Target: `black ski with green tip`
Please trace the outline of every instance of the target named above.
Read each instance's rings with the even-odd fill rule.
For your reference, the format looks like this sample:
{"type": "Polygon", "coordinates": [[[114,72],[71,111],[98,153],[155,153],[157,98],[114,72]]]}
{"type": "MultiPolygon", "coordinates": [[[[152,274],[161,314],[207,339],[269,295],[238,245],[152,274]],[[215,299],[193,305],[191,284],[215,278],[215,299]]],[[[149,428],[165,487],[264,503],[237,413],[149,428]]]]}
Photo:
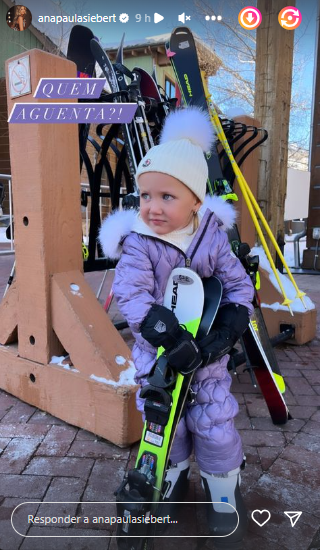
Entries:
{"type": "MultiPolygon", "coordinates": [[[[196,48],[193,36],[189,29],[184,27],[177,27],[171,35],[170,42],[166,45],[167,55],[171,62],[181,93],[183,101],[185,105],[195,105],[208,112],[208,107],[203,88],[196,48]]],[[[206,154],[209,172],[209,180],[213,181],[219,178],[221,173],[221,167],[215,144],[211,151],[206,154]]]]}
{"type": "MultiPolygon", "coordinates": [[[[256,291],[253,303],[254,310],[249,327],[243,335],[242,342],[248,367],[253,381],[255,375],[267,405],[274,424],[285,424],[291,417],[284,399],[285,386],[275,354],[273,350],[259,303],[256,291]]],[[[195,105],[208,112],[208,107],[202,81],[194,38],[191,31],[186,27],[178,27],[173,32],[169,42],[166,46],[167,54],[172,64],[185,105],[195,105]]],[[[247,249],[244,254],[245,246],[241,241],[238,229],[236,224],[229,233],[229,239],[234,253],[238,256],[254,283],[258,268],[258,257],[253,259],[249,255],[250,249],[247,244],[247,249]]],[[[209,173],[208,186],[210,194],[216,187],[216,181],[221,184],[219,194],[226,195],[223,191],[223,185],[227,185],[219,160],[215,144],[213,149],[207,157],[209,173]]]]}

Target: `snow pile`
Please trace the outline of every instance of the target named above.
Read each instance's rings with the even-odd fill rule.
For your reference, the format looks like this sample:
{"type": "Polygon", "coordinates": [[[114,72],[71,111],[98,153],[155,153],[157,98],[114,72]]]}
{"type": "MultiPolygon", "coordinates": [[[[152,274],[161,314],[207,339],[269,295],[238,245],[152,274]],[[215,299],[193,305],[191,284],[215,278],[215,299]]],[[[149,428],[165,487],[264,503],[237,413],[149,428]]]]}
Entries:
{"type": "MultiPolygon", "coordinates": [[[[303,298],[306,308],[304,306],[301,300],[295,297],[297,293],[292,283],[287,276],[277,271],[282,284],[288,298],[293,301],[290,305],[293,312],[303,312],[307,310],[315,309],[315,305],[309,297],[305,296],[303,298]]],[[[281,292],[279,285],[273,272],[267,257],[262,246],[258,247],[253,247],[251,250],[251,255],[259,255],[259,264],[261,268],[268,272],[270,281],[280,294],[281,292]]],[[[271,304],[261,303],[261,307],[270,308],[274,311],[282,310],[289,311],[288,307],[283,305],[278,302],[271,304]]]]}
{"type": "Polygon", "coordinates": [[[128,361],[129,363],[129,367],[125,370],[121,372],[118,382],[108,379],[102,377],[98,377],[93,374],[91,374],[90,378],[98,382],[117,387],[125,385],[129,385],[132,386],[137,384],[134,380],[134,376],[136,372],[136,370],[132,361],[128,361]]]}
{"type": "Polygon", "coordinates": [[[72,372],[81,372],[77,369],[76,369],[73,367],[67,364],[62,364],[62,367],[66,370],[68,370],[72,372]]]}
{"type": "MultiPolygon", "coordinates": [[[[286,233],[285,238],[284,257],[289,267],[296,267],[295,265],[294,248],[294,242],[293,240],[296,235],[297,234],[287,235],[286,233]]],[[[306,248],[306,239],[305,237],[300,239],[299,249],[300,263],[302,263],[303,259],[303,252],[306,248]]]]}
{"type": "Polygon", "coordinates": [[[65,366],[62,363],[63,360],[65,360],[65,356],[52,356],[50,363],[51,364],[55,364],[59,366],[65,366]]]}
{"type": "Polygon", "coordinates": [[[68,370],[72,372],[81,372],[68,364],[63,364],[64,359],[65,361],[65,356],[52,356],[50,363],[50,364],[54,364],[58,366],[62,366],[65,370],[68,370]]]}
{"type": "Polygon", "coordinates": [[[0,243],[10,243],[10,240],[7,239],[6,234],[6,227],[0,227],[0,243]]]}
{"type": "MultiPolygon", "coordinates": [[[[137,384],[134,380],[134,377],[136,370],[133,362],[129,360],[129,367],[125,370],[120,373],[120,377],[117,382],[113,380],[108,379],[91,374],[90,378],[98,382],[117,387],[126,385],[133,386],[137,384]]],[[[52,356],[50,364],[54,364],[62,367],[67,370],[71,372],[81,372],[68,364],[63,364],[64,359],[65,361],[65,356],[52,356]]],[[[119,355],[120,356],[116,356],[116,363],[121,366],[127,362],[125,358],[119,355]]]]}
{"type": "Polygon", "coordinates": [[[82,297],[82,294],[80,292],[80,287],[78,285],[74,284],[70,284],[71,292],[73,295],[77,296],[82,297]]]}
{"type": "Polygon", "coordinates": [[[120,365],[122,365],[126,363],[126,359],[122,356],[118,355],[115,359],[117,364],[120,365]]]}

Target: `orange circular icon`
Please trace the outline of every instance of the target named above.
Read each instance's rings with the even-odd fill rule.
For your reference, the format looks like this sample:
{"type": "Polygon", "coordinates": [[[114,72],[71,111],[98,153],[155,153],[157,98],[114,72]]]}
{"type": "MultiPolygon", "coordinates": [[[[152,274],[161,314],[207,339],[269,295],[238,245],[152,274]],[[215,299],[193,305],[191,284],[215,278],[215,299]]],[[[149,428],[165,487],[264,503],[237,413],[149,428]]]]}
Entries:
{"type": "Polygon", "coordinates": [[[251,6],[247,6],[240,11],[238,17],[238,21],[241,26],[246,29],[251,30],[255,29],[261,24],[262,18],[261,12],[256,8],[251,6]]]}
{"type": "Polygon", "coordinates": [[[279,23],[284,29],[289,30],[293,30],[295,29],[301,24],[302,20],[302,16],[300,11],[296,8],[291,6],[287,6],[281,10],[278,16],[278,19],[279,23]]]}

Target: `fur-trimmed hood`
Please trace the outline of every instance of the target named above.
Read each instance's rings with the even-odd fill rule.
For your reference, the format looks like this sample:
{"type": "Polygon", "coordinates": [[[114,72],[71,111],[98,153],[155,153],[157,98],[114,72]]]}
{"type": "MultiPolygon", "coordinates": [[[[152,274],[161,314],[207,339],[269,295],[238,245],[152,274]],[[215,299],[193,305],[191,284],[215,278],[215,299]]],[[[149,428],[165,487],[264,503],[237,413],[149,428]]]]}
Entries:
{"type": "MultiPolygon", "coordinates": [[[[120,243],[131,231],[135,231],[135,227],[137,224],[138,212],[133,209],[131,210],[116,210],[109,215],[103,222],[99,234],[99,241],[106,257],[112,259],[119,259],[120,257],[122,248],[120,243]]],[[[226,231],[232,227],[236,220],[237,213],[234,207],[219,197],[215,196],[206,195],[205,199],[199,211],[200,218],[203,219],[207,209],[215,213],[220,228],[226,231]]]]}

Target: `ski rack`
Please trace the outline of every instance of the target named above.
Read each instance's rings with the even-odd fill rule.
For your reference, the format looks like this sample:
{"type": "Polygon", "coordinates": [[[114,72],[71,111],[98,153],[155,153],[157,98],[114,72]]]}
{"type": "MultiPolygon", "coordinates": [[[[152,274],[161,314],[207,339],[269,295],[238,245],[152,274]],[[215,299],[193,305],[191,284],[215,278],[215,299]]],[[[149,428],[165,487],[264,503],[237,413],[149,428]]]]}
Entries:
{"type": "MultiPolygon", "coordinates": [[[[123,141],[120,136],[120,124],[109,125],[106,134],[102,133],[107,125],[101,124],[96,128],[96,139],[89,135],[87,141],[94,147],[98,159],[94,167],[90,159],[84,142],[80,141],[80,154],[88,175],[90,191],[85,192],[86,197],[90,196],[91,204],[89,246],[89,257],[84,263],[84,272],[114,268],[115,263],[104,258],[101,248],[97,242],[98,232],[101,224],[99,208],[99,201],[101,197],[110,197],[112,210],[119,208],[120,200],[127,196],[120,192],[120,187],[125,186],[127,195],[134,192],[127,163],[127,152],[123,141]],[[103,174],[103,168],[107,174],[110,191],[106,193],[101,192],[101,181],[103,174]],[[110,160],[110,153],[112,153],[116,161],[116,167],[112,171],[110,160]],[[98,252],[98,258],[95,257],[98,252]]],[[[229,128],[229,137],[231,146],[246,134],[247,125],[238,122],[225,120],[225,126],[229,128]]],[[[254,139],[260,129],[254,128],[249,137],[239,146],[237,151],[242,151],[248,143],[254,139]]],[[[248,156],[263,140],[259,140],[250,147],[239,161],[241,164],[248,156]]],[[[137,142],[137,136],[132,135],[132,139],[138,163],[141,156],[137,142]]],[[[153,139],[157,141],[161,127],[153,126],[151,130],[153,139]]],[[[110,94],[101,101],[114,99],[120,94],[110,94]]],[[[148,113],[152,121],[154,121],[154,113],[148,113]]],[[[223,170],[228,172],[228,163],[223,170]]],[[[223,158],[226,154],[221,153],[223,164],[223,158]]],[[[267,138],[264,134],[263,141],[267,138]]]]}
{"type": "MultiPolygon", "coordinates": [[[[119,89],[109,94],[104,94],[100,97],[100,101],[136,101],[139,106],[133,122],[126,126],[132,148],[129,156],[126,139],[119,133],[123,125],[115,124],[109,126],[105,135],[103,132],[106,125],[100,124],[96,129],[96,137],[88,136],[88,141],[95,149],[97,156],[97,161],[94,166],[89,157],[84,139],[80,140],[80,155],[87,171],[90,191],[85,193],[85,202],[90,195],[91,201],[90,226],[88,249],[88,258],[84,263],[84,272],[111,269],[116,263],[106,259],[97,240],[99,229],[101,225],[99,203],[101,197],[109,197],[111,202],[111,210],[119,208],[120,202],[126,195],[120,193],[120,188],[125,186],[127,195],[135,192],[133,183],[134,177],[131,155],[134,155],[134,164],[138,165],[142,157],[158,138],[165,114],[170,108],[170,102],[160,97],[160,92],[158,98],[143,97],[140,91],[140,82],[145,82],[147,76],[152,80],[144,70],[136,68],[130,71],[122,64],[122,53],[120,44],[116,62],[113,66],[119,89]],[[101,193],[101,181],[103,174],[104,169],[108,177],[110,192],[106,193],[101,193]],[[115,169],[111,168],[110,153],[115,161],[115,169]],[[145,102],[152,105],[152,109],[145,110],[145,102]],[[131,81],[128,85],[124,77],[131,81]],[[155,105],[157,105],[157,112],[155,116],[155,105]]],[[[101,51],[100,45],[93,39],[93,47],[95,51],[101,51]]],[[[152,81],[152,91],[155,95],[156,84],[152,81]]],[[[105,64],[108,56],[103,51],[105,64]]]]}

